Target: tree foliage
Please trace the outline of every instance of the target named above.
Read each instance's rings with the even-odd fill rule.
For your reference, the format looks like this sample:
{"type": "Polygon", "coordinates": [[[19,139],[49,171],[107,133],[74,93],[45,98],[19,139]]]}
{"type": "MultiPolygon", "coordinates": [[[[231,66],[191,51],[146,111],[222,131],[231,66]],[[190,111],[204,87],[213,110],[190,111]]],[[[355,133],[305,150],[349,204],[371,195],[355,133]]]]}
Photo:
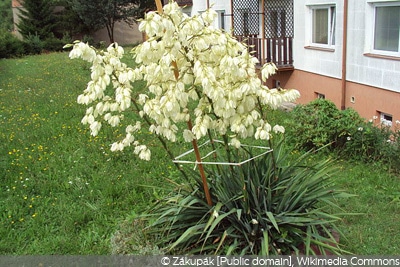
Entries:
{"type": "Polygon", "coordinates": [[[45,0],[24,0],[23,4],[24,8],[20,10],[20,21],[18,25],[19,32],[20,32],[24,38],[35,35],[37,36],[42,40],[52,37],[54,28],[56,27],[56,21],[54,15],[54,5],[53,1],[45,0]]]}
{"type": "Polygon", "coordinates": [[[11,0],[0,0],[0,15],[2,19],[1,18],[0,25],[0,30],[6,30],[11,31],[13,27],[13,18],[11,6],[11,0]]]}
{"type": "Polygon", "coordinates": [[[78,14],[74,11],[73,4],[70,0],[54,0],[55,6],[60,7],[54,14],[57,21],[57,25],[55,29],[55,33],[56,37],[61,38],[67,37],[80,39],[84,36],[90,34],[90,29],[85,24],[78,14]]]}
{"type": "Polygon", "coordinates": [[[108,29],[107,30],[110,42],[114,42],[114,27],[116,22],[120,21],[124,21],[130,25],[134,24],[138,18],[141,18],[146,10],[154,8],[154,0],[72,0],[72,7],[82,20],[84,24],[94,31],[104,28],[108,29]]]}

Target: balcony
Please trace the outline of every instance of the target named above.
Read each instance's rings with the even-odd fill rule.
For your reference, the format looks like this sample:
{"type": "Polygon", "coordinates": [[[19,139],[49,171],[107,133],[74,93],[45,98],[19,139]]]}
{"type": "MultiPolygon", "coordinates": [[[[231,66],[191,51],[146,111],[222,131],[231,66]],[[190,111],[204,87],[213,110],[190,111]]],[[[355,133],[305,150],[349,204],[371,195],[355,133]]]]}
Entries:
{"type": "Polygon", "coordinates": [[[232,12],[231,17],[233,28],[233,34],[241,41],[248,44],[250,51],[257,57],[261,64],[269,62],[275,63],[279,71],[293,70],[293,51],[294,21],[294,0],[232,0],[232,12]]]}
{"type": "Polygon", "coordinates": [[[236,36],[237,39],[242,42],[247,44],[251,53],[258,59],[261,65],[268,62],[273,62],[277,67],[279,71],[286,71],[294,69],[293,64],[293,57],[292,53],[293,49],[293,37],[262,38],[247,36],[236,36]]]}

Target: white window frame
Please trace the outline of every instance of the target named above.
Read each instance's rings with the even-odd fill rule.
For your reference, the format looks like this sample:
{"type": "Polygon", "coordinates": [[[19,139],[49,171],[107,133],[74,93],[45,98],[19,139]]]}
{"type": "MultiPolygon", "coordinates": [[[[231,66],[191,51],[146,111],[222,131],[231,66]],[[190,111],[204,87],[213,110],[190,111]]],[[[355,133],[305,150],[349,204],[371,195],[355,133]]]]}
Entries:
{"type": "Polygon", "coordinates": [[[333,49],[335,48],[336,40],[336,15],[337,11],[336,4],[325,4],[321,5],[308,5],[309,14],[308,19],[308,27],[306,28],[307,34],[306,34],[308,41],[309,46],[333,49]],[[328,37],[327,44],[313,42],[314,36],[314,14],[315,10],[320,10],[323,9],[328,9],[328,30],[327,28],[328,37]]]}
{"type": "MultiPolygon", "coordinates": [[[[213,27],[220,29],[225,30],[226,26],[226,22],[225,17],[226,15],[224,16],[224,20],[223,22],[221,21],[223,17],[222,18],[222,14],[226,14],[226,12],[225,10],[215,10],[216,14],[217,12],[217,16],[214,20],[212,24],[213,27]]],[[[207,11],[205,10],[200,10],[202,11],[198,11],[199,16],[200,15],[205,12],[207,11]]]]}
{"type": "Polygon", "coordinates": [[[400,1],[394,1],[390,2],[370,2],[369,5],[370,6],[369,11],[366,15],[366,19],[370,21],[370,23],[366,22],[367,30],[367,35],[366,35],[368,39],[367,42],[368,46],[367,49],[367,53],[377,54],[378,55],[389,56],[400,57],[400,24],[399,27],[399,39],[398,50],[396,53],[395,51],[379,50],[375,49],[375,34],[376,12],[376,8],[379,7],[386,7],[395,6],[400,7],[400,1]],[[372,20],[369,18],[373,18],[372,20]]]}
{"type": "Polygon", "coordinates": [[[226,24],[226,11],[224,10],[216,10],[217,14],[217,16],[218,28],[221,29],[226,30],[227,25],[226,24]]]}

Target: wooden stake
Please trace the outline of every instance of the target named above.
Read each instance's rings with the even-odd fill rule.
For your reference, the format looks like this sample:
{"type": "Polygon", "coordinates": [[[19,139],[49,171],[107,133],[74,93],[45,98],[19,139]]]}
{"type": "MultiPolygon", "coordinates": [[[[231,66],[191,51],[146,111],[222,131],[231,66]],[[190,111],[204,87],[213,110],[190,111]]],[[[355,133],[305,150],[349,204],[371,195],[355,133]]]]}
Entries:
{"type": "MultiPolygon", "coordinates": [[[[201,157],[197,142],[196,138],[192,140],[192,145],[195,153],[197,165],[199,169],[200,175],[202,179],[203,187],[207,203],[210,206],[212,206],[212,201],[209,189],[207,180],[203,166],[201,157]]],[[[188,128],[191,132],[192,128],[192,124],[190,118],[188,122],[187,121],[188,127],[188,128]]]]}
{"type": "Polygon", "coordinates": [[[155,0],[156,6],[157,7],[157,11],[161,14],[163,11],[161,0],[155,0]]]}

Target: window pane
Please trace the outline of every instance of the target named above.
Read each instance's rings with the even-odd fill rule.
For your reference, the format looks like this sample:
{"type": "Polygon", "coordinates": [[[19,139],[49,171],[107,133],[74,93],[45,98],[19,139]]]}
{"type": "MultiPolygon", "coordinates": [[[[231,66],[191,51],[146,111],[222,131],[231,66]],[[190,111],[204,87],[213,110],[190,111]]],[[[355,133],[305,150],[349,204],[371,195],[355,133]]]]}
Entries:
{"type": "Polygon", "coordinates": [[[313,37],[312,35],[313,40],[312,41],[313,43],[328,44],[328,23],[329,19],[328,18],[329,14],[328,13],[328,9],[314,9],[313,12],[313,37]]]}
{"type": "Polygon", "coordinates": [[[331,14],[330,23],[330,43],[331,45],[335,45],[335,38],[336,16],[335,7],[331,6],[333,7],[330,7],[330,16],[331,14]]]}
{"type": "Polygon", "coordinates": [[[399,46],[399,37],[400,15],[400,6],[389,6],[385,7],[376,7],[375,24],[374,49],[379,50],[398,52],[399,46]]]}

